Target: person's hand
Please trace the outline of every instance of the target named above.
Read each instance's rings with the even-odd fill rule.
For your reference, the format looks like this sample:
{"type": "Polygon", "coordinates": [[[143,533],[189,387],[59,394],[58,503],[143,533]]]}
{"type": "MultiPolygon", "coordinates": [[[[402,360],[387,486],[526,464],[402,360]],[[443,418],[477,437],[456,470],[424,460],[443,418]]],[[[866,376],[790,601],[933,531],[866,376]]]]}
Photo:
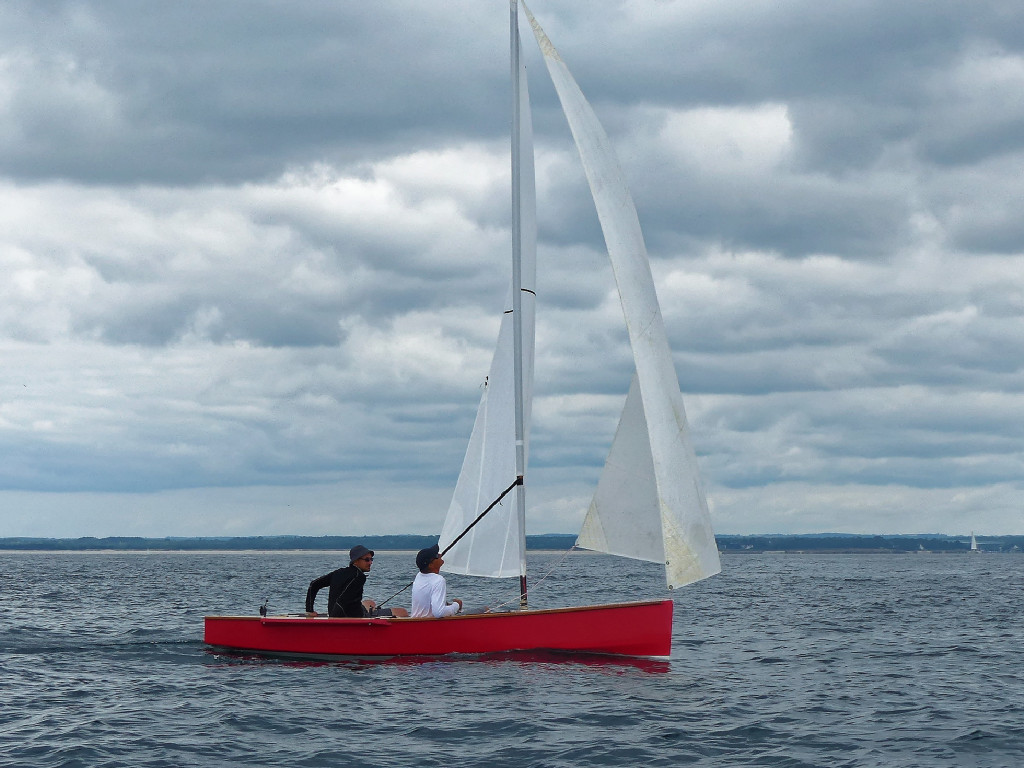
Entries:
{"type": "Polygon", "coordinates": [[[459,607],[458,612],[461,612],[463,608],[463,602],[462,600],[458,598],[454,598],[453,601],[454,603],[458,603],[459,607]]]}
{"type": "Polygon", "coordinates": [[[363,601],[363,605],[369,610],[374,610],[377,606],[376,602],[370,599],[368,599],[363,601]]]}
{"type": "Polygon", "coordinates": [[[318,613],[314,611],[310,612],[309,611],[305,612],[305,617],[310,618],[317,617],[318,613]]]}

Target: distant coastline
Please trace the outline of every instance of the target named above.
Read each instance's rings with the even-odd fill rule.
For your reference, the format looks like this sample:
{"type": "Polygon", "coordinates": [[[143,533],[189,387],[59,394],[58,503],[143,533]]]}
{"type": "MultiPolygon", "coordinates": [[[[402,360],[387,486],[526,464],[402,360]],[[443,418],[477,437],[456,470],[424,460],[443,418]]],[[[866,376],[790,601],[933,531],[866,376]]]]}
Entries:
{"type": "MultiPolygon", "coordinates": [[[[375,550],[417,550],[436,543],[437,536],[407,535],[369,535],[365,536],[256,536],[234,537],[90,537],[68,538],[16,537],[0,538],[0,551],[180,551],[305,550],[312,551],[347,550],[359,542],[375,550]]],[[[719,535],[716,539],[720,552],[743,554],[770,553],[905,553],[923,552],[944,553],[969,552],[971,536],[952,536],[937,534],[905,535],[861,535],[825,533],[820,534],[740,535],[719,535]]],[[[1024,536],[977,536],[979,550],[983,552],[1024,552],[1024,536]]],[[[572,534],[527,535],[527,549],[565,551],[573,545],[576,537],[572,534]]]]}

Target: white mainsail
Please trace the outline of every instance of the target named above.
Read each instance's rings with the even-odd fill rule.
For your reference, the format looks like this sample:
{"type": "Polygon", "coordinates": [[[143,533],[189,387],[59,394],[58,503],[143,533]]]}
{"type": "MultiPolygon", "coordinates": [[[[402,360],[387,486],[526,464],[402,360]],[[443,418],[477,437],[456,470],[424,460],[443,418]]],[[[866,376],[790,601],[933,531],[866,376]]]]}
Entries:
{"type": "MultiPolygon", "coordinates": [[[[489,374],[484,387],[463,465],[439,539],[439,545],[443,551],[494,501],[516,480],[514,352],[512,294],[510,290],[489,374]]],[[[522,343],[523,417],[525,427],[524,450],[527,456],[532,397],[535,338],[536,214],[533,140],[526,72],[520,56],[519,75],[519,217],[522,343]]],[[[524,493],[524,486],[517,486],[445,555],[444,571],[485,577],[510,577],[520,575],[522,556],[521,549],[525,535],[517,515],[518,495],[524,493]]]]}
{"type": "Polygon", "coordinates": [[[578,545],[606,552],[665,562],[667,584],[673,588],[719,573],[720,562],[704,494],[701,488],[695,454],[689,440],[684,408],[636,210],[609,139],[561,57],[524,3],[523,7],[534,32],[572,132],[595,203],[616,280],[636,366],[636,381],[629,395],[601,482],[585,521],[578,545]],[[638,450],[646,433],[646,450],[638,450]],[[660,527],[660,540],[650,532],[660,527]]]}

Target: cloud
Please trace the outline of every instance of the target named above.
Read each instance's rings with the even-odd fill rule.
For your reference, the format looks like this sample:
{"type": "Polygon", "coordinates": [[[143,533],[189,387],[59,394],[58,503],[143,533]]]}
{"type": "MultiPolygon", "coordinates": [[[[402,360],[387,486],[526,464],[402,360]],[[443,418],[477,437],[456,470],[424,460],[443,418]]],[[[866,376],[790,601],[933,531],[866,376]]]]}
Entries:
{"type": "MultiPolygon", "coordinates": [[[[438,530],[465,446],[508,286],[507,15],[468,0],[434,7],[416,3],[175,3],[157,8],[130,2],[14,4],[0,33],[0,407],[0,535],[427,533],[438,530]]],[[[598,14],[566,0],[534,7],[608,129],[636,198],[717,529],[722,532],[1022,532],[1020,422],[1024,408],[1024,231],[1020,222],[1024,58],[1016,5],[996,1],[939,8],[881,3],[617,3],[598,14]]],[[[536,51],[524,40],[534,106],[539,210],[537,378],[531,450],[531,531],[572,531],[583,517],[633,371],[617,295],[584,177],[536,51]]]]}

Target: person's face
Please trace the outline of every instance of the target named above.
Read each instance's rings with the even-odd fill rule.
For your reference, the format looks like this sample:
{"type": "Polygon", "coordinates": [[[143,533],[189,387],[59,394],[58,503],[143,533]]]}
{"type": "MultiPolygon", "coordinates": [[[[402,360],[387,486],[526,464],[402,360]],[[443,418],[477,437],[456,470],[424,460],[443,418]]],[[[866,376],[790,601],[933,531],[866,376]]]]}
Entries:
{"type": "Polygon", "coordinates": [[[373,559],[373,555],[367,554],[353,561],[353,564],[360,570],[364,572],[369,572],[371,568],[373,559]]]}
{"type": "Polygon", "coordinates": [[[444,561],[439,555],[433,559],[428,567],[429,572],[434,573],[439,573],[440,569],[444,565],[444,561]]]}

